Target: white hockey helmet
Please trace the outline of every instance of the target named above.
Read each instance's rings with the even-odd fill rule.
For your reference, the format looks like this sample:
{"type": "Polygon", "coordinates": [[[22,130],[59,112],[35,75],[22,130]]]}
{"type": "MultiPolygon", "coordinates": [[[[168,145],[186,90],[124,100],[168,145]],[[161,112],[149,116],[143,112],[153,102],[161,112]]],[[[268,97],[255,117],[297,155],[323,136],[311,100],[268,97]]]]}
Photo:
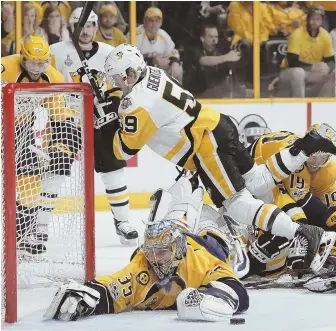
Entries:
{"type": "Polygon", "coordinates": [[[114,75],[120,75],[126,84],[127,84],[128,69],[133,69],[137,74],[137,81],[146,68],[146,63],[139,49],[135,46],[128,44],[121,44],[112,51],[108,55],[105,62],[105,71],[108,77],[112,80],[114,75]]]}
{"type": "MultiPolygon", "coordinates": [[[[78,7],[72,12],[69,19],[69,23],[72,31],[73,32],[75,28],[75,24],[78,23],[80,17],[83,10],[83,7],[78,7]]],[[[94,24],[97,28],[98,26],[98,17],[92,10],[87,20],[87,22],[95,23],[94,24]]]]}

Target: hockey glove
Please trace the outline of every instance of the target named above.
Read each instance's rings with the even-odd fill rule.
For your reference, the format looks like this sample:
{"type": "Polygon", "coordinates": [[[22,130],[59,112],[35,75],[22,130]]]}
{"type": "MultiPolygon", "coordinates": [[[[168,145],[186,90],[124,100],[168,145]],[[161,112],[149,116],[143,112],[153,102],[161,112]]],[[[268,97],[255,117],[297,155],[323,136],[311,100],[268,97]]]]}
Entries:
{"type": "Polygon", "coordinates": [[[84,317],[91,315],[94,311],[100,299],[100,293],[97,291],[87,286],[82,285],[72,280],[71,279],[70,283],[62,285],[57,292],[52,302],[44,315],[44,319],[55,319],[63,321],[73,321],[79,318],[84,317]]]}

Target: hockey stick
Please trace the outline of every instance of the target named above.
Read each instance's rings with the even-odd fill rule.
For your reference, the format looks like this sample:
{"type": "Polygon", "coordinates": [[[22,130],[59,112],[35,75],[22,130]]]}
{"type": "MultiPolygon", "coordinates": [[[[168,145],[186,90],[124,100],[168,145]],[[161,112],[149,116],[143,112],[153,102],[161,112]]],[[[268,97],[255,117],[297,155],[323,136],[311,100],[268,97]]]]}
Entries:
{"type": "MultiPolygon", "coordinates": [[[[86,76],[87,76],[94,93],[98,100],[98,103],[101,104],[104,102],[103,94],[98,85],[96,80],[92,74],[90,69],[88,65],[88,62],[84,55],[84,54],[79,45],[79,37],[82,30],[85,25],[94,6],[95,2],[93,1],[86,1],[84,5],[83,9],[76,27],[71,37],[73,43],[77,53],[79,57],[84,71],[86,76]]],[[[105,112],[104,114],[98,114],[101,116],[105,116],[105,112]]]]}
{"type": "Polygon", "coordinates": [[[88,65],[88,61],[85,57],[84,54],[79,45],[79,37],[82,30],[85,25],[90,14],[93,8],[95,2],[91,1],[86,1],[76,27],[71,37],[75,48],[81,62],[82,66],[79,70],[83,70],[85,74],[88,78],[89,82],[98,101],[94,108],[95,115],[94,126],[97,130],[106,124],[116,120],[118,120],[118,115],[114,112],[109,112],[106,114],[104,110],[104,106],[106,106],[110,103],[105,103],[103,93],[99,87],[97,82],[95,78],[92,74],[90,69],[88,65]]]}

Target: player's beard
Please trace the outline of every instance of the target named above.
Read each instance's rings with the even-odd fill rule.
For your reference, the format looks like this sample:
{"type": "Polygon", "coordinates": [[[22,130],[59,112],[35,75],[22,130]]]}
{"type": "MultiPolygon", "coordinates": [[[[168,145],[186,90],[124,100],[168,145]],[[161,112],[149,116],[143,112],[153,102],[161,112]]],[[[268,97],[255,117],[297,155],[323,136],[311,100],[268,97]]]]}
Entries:
{"type": "Polygon", "coordinates": [[[92,46],[92,43],[94,39],[94,36],[91,36],[91,38],[89,38],[90,36],[86,34],[82,36],[80,36],[79,40],[79,44],[81,48],[81,49],[86,50],[91,50],[92,46]]]}

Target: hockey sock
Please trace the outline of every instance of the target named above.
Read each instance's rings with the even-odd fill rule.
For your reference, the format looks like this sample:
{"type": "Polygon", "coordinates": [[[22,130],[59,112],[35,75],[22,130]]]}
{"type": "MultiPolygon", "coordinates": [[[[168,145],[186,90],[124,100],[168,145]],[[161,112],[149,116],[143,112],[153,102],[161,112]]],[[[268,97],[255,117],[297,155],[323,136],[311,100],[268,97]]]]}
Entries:
{"type": "Polygon", "coordinates": [[[111,207],[112,212],[116,220],[121,221],[121,222],[128,221],[129,217],[129,197],[128,190],[126,184],[125,172],[123,168],[118,170],[107,173],[101,173],[101,177],[104,183],[108,200],[111,207]]]}

